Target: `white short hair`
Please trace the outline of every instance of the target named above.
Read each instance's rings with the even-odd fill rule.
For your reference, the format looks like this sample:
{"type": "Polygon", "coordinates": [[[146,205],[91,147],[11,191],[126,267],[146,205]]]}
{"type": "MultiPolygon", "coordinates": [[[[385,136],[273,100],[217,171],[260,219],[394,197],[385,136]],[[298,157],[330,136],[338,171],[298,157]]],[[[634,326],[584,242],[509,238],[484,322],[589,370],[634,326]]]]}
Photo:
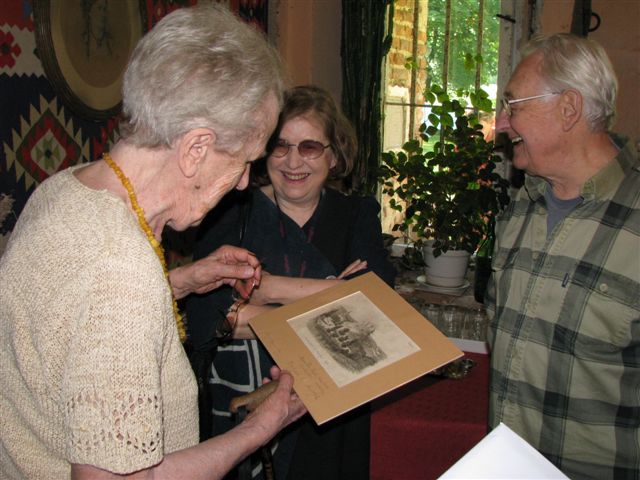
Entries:
{"type": "Polygon", "coordinates": [[[543,55],[541,74],[550,87],[557,91],[561,91],[571,88],[579,91],[582,96],[585,116],[591,129],[595,131],[607,130],[611,128],[614,122],[616,110],[615,106],[618,84],[617,79],[609,58],[602,46],[593,40],[569,34],[561,33],[548,36],[534,36],[524,49],[524,56],[539,52],[543,55]]]}
{"type": "Polygon", "coordinates": [[[207,4],[194,7],[178,9],[165,17],[140,40],[133,53],[124,75],[123,90],[123,120],[120,127],[122,138],[139,147],[150,148],[171,146],[175,140],[194,128],[211,128],[216,134],[216,148],[231,151],[237,151],[264,121],[261,115],[266,98],[272,94],[281,107],[283,92],[285,87],[280,59],[274,48],[270,46],[261,31],[239,19],[226,8],[217,4],[207,4]]]}

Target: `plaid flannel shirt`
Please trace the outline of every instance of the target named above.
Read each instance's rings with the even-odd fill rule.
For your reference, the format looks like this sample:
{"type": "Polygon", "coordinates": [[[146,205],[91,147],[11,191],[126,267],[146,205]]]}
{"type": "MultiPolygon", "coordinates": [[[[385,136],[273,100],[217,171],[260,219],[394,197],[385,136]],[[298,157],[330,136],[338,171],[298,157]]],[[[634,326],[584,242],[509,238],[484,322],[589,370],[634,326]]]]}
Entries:
{"type": "Polygon", "coordinates": [[[544,190],[549,184],[540,178],[529,178],[497,223],[497,238],[486,302],[491,322],[490,427],[505,423],[572,478],[640,478],[640,163],[633,143],[612,137],[621,149],[616,159],[587,182],[582,189],[583,202],[572,210],[547,236],[544,190]]]}

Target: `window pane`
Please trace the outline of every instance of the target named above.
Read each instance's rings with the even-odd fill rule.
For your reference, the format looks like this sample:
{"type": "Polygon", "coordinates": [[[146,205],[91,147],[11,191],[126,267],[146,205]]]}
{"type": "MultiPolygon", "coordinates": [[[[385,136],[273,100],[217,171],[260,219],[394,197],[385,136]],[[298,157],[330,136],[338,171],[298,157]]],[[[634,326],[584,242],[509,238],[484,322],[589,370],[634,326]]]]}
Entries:
{"type": "Polygon", "coordinates": [[[394,24],[392,45],[386,60],[386,78],[385,100],[388,105],[387,109],[396,110],[395,112],[385,110],[385,141],[392,145],[400,145],[410,138],[416,135],[422,118],[420,105],[424,102],[423,94],[426,84],[427,71],[426,58],[427,45],[426,40],[426,10],[427,0],[397,0],[394,5],[394,24]],[[397,121],[400,117],[404,123],[403,129],[399,132],[397,121]],[[407,106],[402,109],[402,113],[397,112],[399,102],[407,106]]]}
{"type": "MultiPolygon", "coordinates": [[[[495,15],[500,12],[500,0],[394,0],[395,9],[392,46],[386,60],[383,150],[399,149],[408,139],[419,138],[418,130],[430,111],[430,105],[425,105],[424,92],[427,84],[443,85],[446,78],[447,89],[453,97],[458,89],[473,91],[477,82],[489,95],[495,106],[498,60],[499,20],[495,15]],[[479,52],[478,39],[482,35],[479,52]]],[[[400,221],[402,215],[388,207],[389,198],[382,197],[382,210],[383,230],[389,233],[394,224],[400,221]]],[[[494,129],[494,115],[482,113],[480,118],[485,127],[485,134],[492,137],[494,129]]],[[[426,150],[430,145],[423,145],[426,150]]]]}
{"type": "Polygon", "coordinates": [[[484,11],[484,26],[482,48],[482,52],[483,62],[481,70],[481,86],[489,95],[493,103],[495,109],[496,100],[498,69],[498,62],[500,21],[495,17],[496,13],[500,12],[500,0],[485,0],[484,11]]]}
{"type": "Polygon", "coordinates": [[[427,51],[427,58],[429,82],[442,85],[445,74],[444,58],[447,41],[446,10],[446,0],[430,0],[425,2],[425,6],[428,10],[427,29],[428,46],[427,51]]]}

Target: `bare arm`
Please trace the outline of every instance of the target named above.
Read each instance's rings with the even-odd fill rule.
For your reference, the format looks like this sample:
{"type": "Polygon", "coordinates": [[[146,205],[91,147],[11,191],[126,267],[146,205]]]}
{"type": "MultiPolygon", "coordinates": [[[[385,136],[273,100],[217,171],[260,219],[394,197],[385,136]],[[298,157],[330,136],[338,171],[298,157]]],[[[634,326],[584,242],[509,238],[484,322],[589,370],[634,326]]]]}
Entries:
{"type": "Polygon", "coordinates": [[[163,479],[186,478],[195,480],[202,479],[220,479],[245,457],[274,437],[277,432],[297,419],[307,411],[293,390],[293,378],[288,374],[274,367],[271,372],[273,378],[279,380],[278,387],[242,424],[226,433],[208,440],[195,446],[166,455],[160,464],[128,475],[118,475],[90,465],[72,464],[72,480],[103,479],[163,479]]]}
{"type": "Polygon", "coordinates": [[[175,297],[179,299],[184,297],[191,293],[205,293],[226,284],[236,286],[237,280],[247,280],[254,281],[259,284],[261,276],[261,269],[259,260],[248,250],[228,245],[224,245],[205,257],[190,264],[172,269],[169,278],[175,297]]]}
{"type": "Polygon", "coordinates": [[[252,298],[252,303],[261,305],[270,304],[287,304],[331,287],[339,283],[347,276],[367,268],[367,261],[356,260],[351,264],[335,279],[319,279],[279,276],[277,275],[263,275],[260,286],[255,289],[252,298]]]}
{"type": "Polygon", "coordinates": [[[245,306],[239,311],[234,329],[233,338],[238,339],[255,339],[254,334],[248,323],[250,319],[275,307],[273,304],[280,305],[291,303],[312,294],[333,286],[343,281],[342,279],[367,267],[366,261],[356,260],[351,264],[335,279],[318,279],[278,276],[266,274],[262,276],[261,285],[252,292],[251,303],[245,306]]]}

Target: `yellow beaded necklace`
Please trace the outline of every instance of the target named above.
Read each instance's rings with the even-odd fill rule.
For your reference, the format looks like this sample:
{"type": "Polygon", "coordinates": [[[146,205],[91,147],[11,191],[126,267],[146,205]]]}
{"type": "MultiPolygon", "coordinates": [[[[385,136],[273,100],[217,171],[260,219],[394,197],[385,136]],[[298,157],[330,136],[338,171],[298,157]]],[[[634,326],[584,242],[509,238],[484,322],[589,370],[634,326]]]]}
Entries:
{"type": "Polygon", "coordinates": [[[186,341],[186,331],[183,319],[178,309],[177,302],[174,296],[169,280],[169,274],[164,254],[164,250],[161,244],[155,237],[148,223],[145,218],[143,209],[139,205],[132,186],[129,180],[106,151],[103,155],[104,160],[117,176],[128,194],[133,209],[137,216],[140,227],[146,235],[156,254],[160,261],[166,278],[169,283],[169,288],[172,293],[173,307],[174,314],[179,335],[181,342],[186,341]]]}

